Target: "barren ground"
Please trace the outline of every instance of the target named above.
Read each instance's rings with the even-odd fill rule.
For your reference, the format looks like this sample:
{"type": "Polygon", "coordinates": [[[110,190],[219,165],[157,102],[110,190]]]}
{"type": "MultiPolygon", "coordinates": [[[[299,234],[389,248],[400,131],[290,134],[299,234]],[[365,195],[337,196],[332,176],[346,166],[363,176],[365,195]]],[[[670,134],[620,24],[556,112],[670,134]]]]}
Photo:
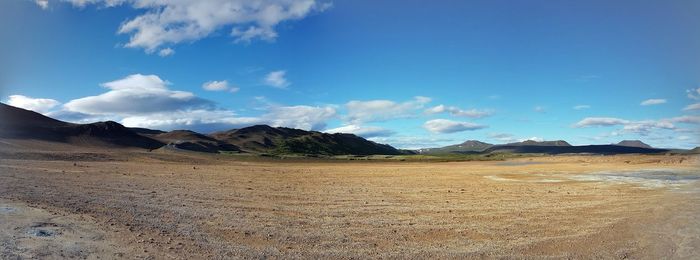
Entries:
{"type": "Polygon", "coordinates": [[[82,153],[52,151],[40,153],[3,153],[0,160],[0,259],[44,258],[264,258],[569,258],[700,259],[700,191],[698,158],[685,156],[572,156],[527,158],[504,162],[375,162],[252,160],[222,156],[178,155],[163,153],[86,152],[82,153]]]}

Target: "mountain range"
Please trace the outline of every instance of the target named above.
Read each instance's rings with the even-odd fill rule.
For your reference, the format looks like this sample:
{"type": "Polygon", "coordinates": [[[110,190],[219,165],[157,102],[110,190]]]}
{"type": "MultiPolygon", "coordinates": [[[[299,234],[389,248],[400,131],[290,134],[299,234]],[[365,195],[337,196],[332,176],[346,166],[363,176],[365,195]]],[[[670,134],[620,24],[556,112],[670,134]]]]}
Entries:
{"type": "Polygon", "coordinates": [[[85,124],[76,124],[60,121],[35,112],[0,103],[0,139],[11,140],[36,140],[69,144],[79,146],[101,147],[100,146],[147,149],[151,150],[161,148],[213,153],[225,152],[244,153],[307,154],[334,155],[372,155],[376,154],[396,155],[405,153],[388,145],[373,142],[352,134],[333,134],[289,128],[258,125],[206,135],[187,130],[164,131],[141,128],[128,128],[118,123],[110,121],[85,124]]]}
{"type": "MultiPolygon", "coordinates": [[[[338,133],[333,134],[282,127],[273,127],[266,125],[259,125],[208,134],[203,134],[187,130],[176,130],[168,132],[143,128],[128,128],[116,122],[111,121],[86,124],[76,124],[60,121],[35,112],[0,103],[0,140],[35,140],[68,144],[78,146],[95,147],[153,149],[169,149],[210,153],[294,154],[335,155],[394,155],[418,153],[423,154],[479,154],[502,153],[530,153],[553,154],[581,153],[600,154],[651,153],[665,153],[673,150],[654,148],[638,140],[625,140],[616,144],[573,146],[564,140],[548,141],[526,141],[497,145],[474,140],[469,140],[459,144],[436,148],[419,149],[414,151],[400,150],[385,144],[380,144],[352,134],[338,133]]],[[[699,152],[695,149],[683,152],[699,152]]]]}

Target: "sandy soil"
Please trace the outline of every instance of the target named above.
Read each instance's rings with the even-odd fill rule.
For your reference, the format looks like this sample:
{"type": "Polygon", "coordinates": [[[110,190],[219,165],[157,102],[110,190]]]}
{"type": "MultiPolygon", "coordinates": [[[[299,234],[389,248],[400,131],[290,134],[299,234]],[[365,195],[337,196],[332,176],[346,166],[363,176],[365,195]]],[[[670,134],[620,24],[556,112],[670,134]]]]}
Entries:
{"type": "Polygon", "coordinates": [[[20,158],[5,153],[0,163],[0,258],[176,258],[513,258],[700,259],[700,171],[697,157],[676,156],[586,156],[525,158],[506,162],[453,162],[449,163],[379,162],[231,160],[221,156],[211,157],[161,154],[85,153],[46,152],[38,155],[26,153],[20,158]]]}

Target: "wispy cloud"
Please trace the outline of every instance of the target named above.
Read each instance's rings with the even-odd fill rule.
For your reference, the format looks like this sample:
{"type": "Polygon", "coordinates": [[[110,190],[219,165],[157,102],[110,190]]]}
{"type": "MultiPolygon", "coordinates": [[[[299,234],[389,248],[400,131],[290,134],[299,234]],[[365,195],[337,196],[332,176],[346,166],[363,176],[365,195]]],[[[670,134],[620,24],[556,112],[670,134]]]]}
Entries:
{"type": "Polygon", "coordinates": [[[481,110],[475,109],[463,110],[457,107],[453,106],[446,106],[441,104],[441,105],[426,109],[425,113],[429,114],[448,113],[454,116],[468,117],[473,118],[480,118],[489,116],[493,114],[493,110],[481,110]]]}
{"type": "Polygon", "coordinates": [[[273,71],[267,74],[264,79],[264,83],[269,86],[276,88],[283,89],[287,88],[287,87],[292,84],[286,78],[286,71],[284,70],[280,70],[276,71],[273,71]]]}
{"type": "Polygon", "coordinates": [[[657,105],[666,103],[668,101],[665,99],[648,99],[641,102],[640,105],[644,106],[657,105]]]}
{"type": "Polygon", "coordinates": [[[174,54],[176,52],[171,48],[163,48],[165,49],[161,49],[158,53],[159,56],[164,57],[170,56],[174,54]]]}
{"type": "Polygon", "coordinates": [[[700,103],[695,103],[693,104],[688,105],[682,110],[686,111],[695,110],[700,110],[700,103]]]}
{"type": "Polygon", "coordinates": [[[205,82],[202,86],[203,89],[209,91],[224,91],[229,89],[229,85],[228,81],[224,80],[222,81],[211,81],[205,82]]]}
{"type": "Polygon", "coordinates": [[[577,105],[573,107],[573,109],[578,110],[583,110],[591,108],[591,106],[589,105],[577,105]]]}
{"type": "Polygon", "coordinates": [[[35,0],[35,4],[40,7],[40,8],[44,10],[48,9],[49,5],[49,1],[47,0],[35,0]]]}

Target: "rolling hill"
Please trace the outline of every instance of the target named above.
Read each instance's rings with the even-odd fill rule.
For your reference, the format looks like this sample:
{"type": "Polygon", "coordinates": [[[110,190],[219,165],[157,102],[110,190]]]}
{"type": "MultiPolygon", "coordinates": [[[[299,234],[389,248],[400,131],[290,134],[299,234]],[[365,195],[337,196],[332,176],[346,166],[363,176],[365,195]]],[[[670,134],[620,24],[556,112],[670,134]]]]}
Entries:
{"type": "Polygon", "coordinates": [[[624,140],[617,143],[617,145],[622,146],[632,147],[649,148],[653,148],[653,147],[639,140],[624,140]]]}
{"type": "Polygon", "coordinates": [[[416,150],[422,154],[446,154],[450,153],[473,154],[506,153],[528,153],[551,154],[573,154],[577,153],[590,154],[623,154],[638,153],[642,154],[649,153],[660,153],[670,151],[666,149],[657,149],[650,147],[644,147],[645,144],[640,141],[624,141],[616,145],[595,145],[573,146],[564,140],[548,141],[537,141],[529,140],[507,144],[495,145],[473,140],[469,140],[461,144],[447,146],[440,148],[430,148],[416,150]]]}

